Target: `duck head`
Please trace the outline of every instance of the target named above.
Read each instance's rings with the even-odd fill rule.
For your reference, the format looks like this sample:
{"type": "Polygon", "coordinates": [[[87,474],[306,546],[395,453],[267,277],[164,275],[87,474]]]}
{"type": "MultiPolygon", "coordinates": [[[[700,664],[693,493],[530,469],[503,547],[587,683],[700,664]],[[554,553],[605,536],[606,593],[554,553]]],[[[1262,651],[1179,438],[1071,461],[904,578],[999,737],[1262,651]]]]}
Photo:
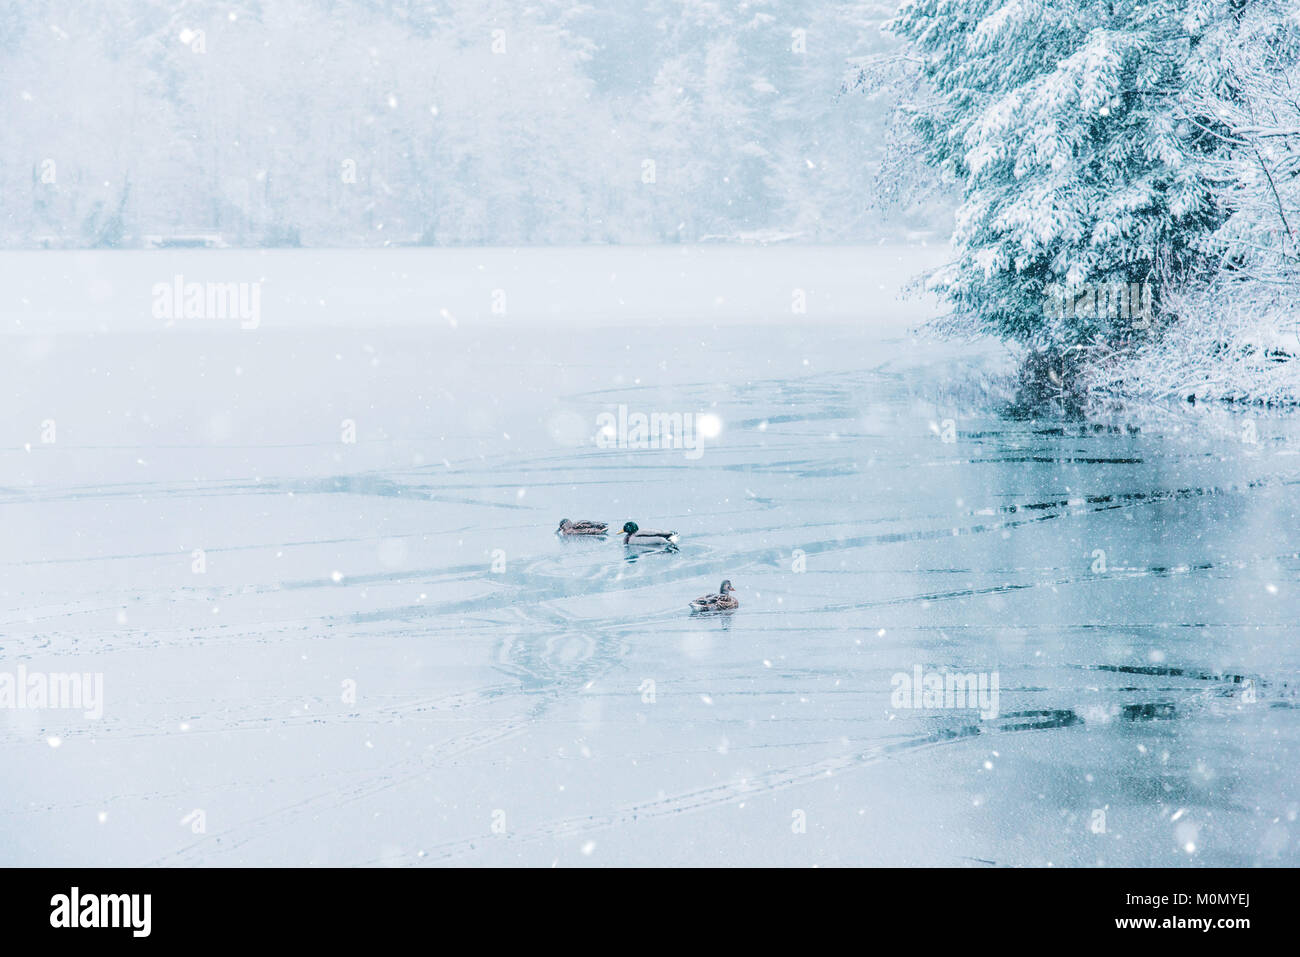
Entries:
{"type": "Polygon", "coordinates": [[[730,580],[724,580],[721,584],[719,590],[719,594],[724,595],[735,591],[735,590],[730,580]]]}
{"type": "Polygon", "coordinates": [[[557,531],[562,530],[568,525],[570,524],[570,520],[566,518],[560,520],[559,525],[557,531]]]}
{"type": "Polygon", "coordinates": [[[635,522],[629,521],[625,523],[622,529],[622,533],[630,535],[639,531],[639,527],[635,522]]]}

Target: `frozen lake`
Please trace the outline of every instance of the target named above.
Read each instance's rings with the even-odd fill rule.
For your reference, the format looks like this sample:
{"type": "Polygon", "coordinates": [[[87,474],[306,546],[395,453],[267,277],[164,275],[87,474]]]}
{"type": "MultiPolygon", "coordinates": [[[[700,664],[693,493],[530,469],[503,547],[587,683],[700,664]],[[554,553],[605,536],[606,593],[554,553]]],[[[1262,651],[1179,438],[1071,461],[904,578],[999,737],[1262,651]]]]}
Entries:
{"type": "Polygon", "coordinates": [[[942,251],[860,248],[54,253],[0,255],[0,672],[102,674],[102,718],[71,709],[0,708],[0,863],[103,865],[685,865],[1300,865],[1300,530],[1296,518],[1300,431],[1287,420],[1234,421],[1201,430],[1174,416],[1134,429],[1008,418],[993,383],[1007,362],[996,345],[933,345],[906,332],[926,306],[899,304],[896,287],[942,251]],[[177,274],[187,282],[258,283],[258,319],[156,317],[153,307],[177,274]],[[712,416],[697,451],[598,444],[599,421],[624,414],[712,416]],[[676,529],[680,551],[629,556],[616,540],[559,541],[552,532],[562,517],[676,529]],[[899,699],[897,675],[996,680],[993,708],[899,699]],[[686,602],[732,579],[742,606],[728,616],[691,617],[686,602]]]}

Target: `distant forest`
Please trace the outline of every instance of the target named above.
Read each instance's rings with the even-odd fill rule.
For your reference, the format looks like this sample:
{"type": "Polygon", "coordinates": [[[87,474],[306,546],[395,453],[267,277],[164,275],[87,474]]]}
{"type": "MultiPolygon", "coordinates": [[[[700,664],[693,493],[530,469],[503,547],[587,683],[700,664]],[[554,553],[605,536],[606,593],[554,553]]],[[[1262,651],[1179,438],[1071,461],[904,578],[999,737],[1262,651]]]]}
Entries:
{"type": "Polygon", "coordinates": [[[901,208],[884,218],[875,204],[893,91],[855,86],[855,64],[896,48],[880,28],[895,3],[662,0],[619,5],[483,0],[180,0],[29,0],[0,12],[0,89],[6,105],[0,132],[0,242],[10,248],[143,246],[181,242],[257,246],[645,243],[788,239],[811,242],[862,242],[942,223],[941,207],[901,208]]]}

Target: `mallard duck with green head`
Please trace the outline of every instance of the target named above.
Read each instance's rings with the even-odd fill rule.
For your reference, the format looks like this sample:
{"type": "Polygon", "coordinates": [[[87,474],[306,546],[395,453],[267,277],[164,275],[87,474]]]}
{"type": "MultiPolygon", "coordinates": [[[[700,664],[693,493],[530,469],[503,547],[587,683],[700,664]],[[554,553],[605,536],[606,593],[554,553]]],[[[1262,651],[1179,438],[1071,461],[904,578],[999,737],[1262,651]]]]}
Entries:
{"type": "Polygon", "coordinates": [[[676,531],[665,531],[645,529],[640,529],[636,522],[627,521],[621,530],[624,535],[623,544],[627,546],[654,546],[674,548],[679,539],[676,531]]]}

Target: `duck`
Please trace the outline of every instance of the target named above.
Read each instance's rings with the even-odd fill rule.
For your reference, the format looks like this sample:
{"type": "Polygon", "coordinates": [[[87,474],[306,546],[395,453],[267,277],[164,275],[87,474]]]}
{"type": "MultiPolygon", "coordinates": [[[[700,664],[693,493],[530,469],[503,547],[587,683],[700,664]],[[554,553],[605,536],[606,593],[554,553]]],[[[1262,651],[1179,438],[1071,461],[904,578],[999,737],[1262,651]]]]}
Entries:
{"type": "Polygon", "coordinates": [[[621,530],[624,535],[623,545],[648,546],[667,546],[673,549],[678,540],[678,534],[674,531],[665,531],[642,529],[635,522],[627,521],[621,530]]]}
{"type": "Polygon", "coordinates": [[[608,523],[592,521],[581,521],[573,522],[566,518],[560,521],[556,534],[562,536],[602,536],[608,534],[608,523]]]}
{"type": "Polygon", "coordinates": [[[718,593],[703,596],[689,603],[693,612],[725,611],[737,608],[740,604],[733,594],[735,590],[730,580],[724,580],[719,587],[718,593]]]}

